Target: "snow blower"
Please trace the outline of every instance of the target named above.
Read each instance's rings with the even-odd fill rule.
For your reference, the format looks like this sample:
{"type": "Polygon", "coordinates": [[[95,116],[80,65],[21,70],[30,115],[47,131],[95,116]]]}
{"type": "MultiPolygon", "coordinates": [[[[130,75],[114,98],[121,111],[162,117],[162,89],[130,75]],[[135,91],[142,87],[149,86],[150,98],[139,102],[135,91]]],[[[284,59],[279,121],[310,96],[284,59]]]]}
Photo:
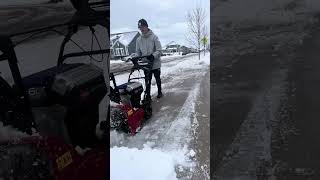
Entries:
{"type": "MultiPolygon", "coordinates": [[[[25,133],[26,137],[19,139],[9,139],[0,143],[0,179],[38,180],[42,179],[67,180],[107,179],[106,169],[107,165],[107,148],[109,144],[108,139],[100,139],[96,137],[96,127],[99,122],[99,102],[108,94],[109,74],[105,75],[102,69],[90,63],[66,63],[72,57],[90,57],[90,60],[94,60],[94,55],[108,54],[104,58],[109,58],[110,48],[87,51],[83,49],[79,52],[65,53],[65,45],[72,40],[74,34],[78,33],[80,28],[90,28],[93,37],[98,38],[94,35],[96,26],[101,26],[109,31],[109,20],[108,13],[110,5],[107,1],[96,1],[91,3],[87,0],[70,0],[76,12],[69,23],[13,34],[0,36],[0,61],[8,61],[14,82],[12,86],[7,81],[0,77],[0,120],[3,125],[13,127],[25,133]],[[25,77],[21,75],[15,50],[16,44],[12,41],[12,37],[31,34],[27,39],[37,34],[47,32],[55,32],[65,37],[60,47],[57,65],[55,66],[25,77]],[[81,154],[76,150],[76,146],[91,149],[81,154]],[[68,27],[66,35],[56,30],[58,28],[68,27]]],[[[109,70],[109,63],[105,63],[107,67],[103,67],[109,70]]],[[[108,62],[108,59],[100,59],[104,62],[108,62]]]]}
{"type": "Polygon", "coordinates": [[[123,131],[132,134],[136,134],[138,128],[142,128],[143,123],[152,116],[152,109],[150,92],[151,84],[150,79],[146,78],[151,71],[153,63],[153,61],[146,60],[146,56],[137,57],[131,58],[133,65],[129,74],[128,82],[117,86],[114,73],[110,73],[110,79],[113,84],[113,88],[111,88],[110,95],[110,100],[113,102],[110,107],[110,128],[123,131]],[[139,71],[143,70],[145,74],[145,77],[132,77],[132,75],[135,71],[139,71]],[[145,81],[145,90],[143,87],[143,83],[134,80],[138,80],[143,78],[145,81]],[[144,91],[143,97],[141,100],[141,96],[144,91]]]}

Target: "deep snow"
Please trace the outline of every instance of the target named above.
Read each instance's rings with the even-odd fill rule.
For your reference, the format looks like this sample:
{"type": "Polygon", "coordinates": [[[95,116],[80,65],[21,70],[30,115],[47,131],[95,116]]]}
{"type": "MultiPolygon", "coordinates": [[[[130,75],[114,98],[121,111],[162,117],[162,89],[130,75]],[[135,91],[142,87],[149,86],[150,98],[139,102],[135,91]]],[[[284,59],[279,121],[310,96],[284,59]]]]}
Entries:
{"type": "Polygon", "coordinates": [[[111,166],[110,173],[111,171],[110,178],[113,180],[119,180],[117,179],[126,180],[131,180],[135,179],[144,180],[151,180],[149,179],[158,180],[177,180],[176,175],[175,168],[175,164],[185,161],[185,158],[183,152],[178,152],[174,153],[170,152],[164,152],[160,150],[156,149],[152,149],[146,146],[142,149],[122,147],[117,147],[111,148],[110,153],[110,162],[111,166]]]}

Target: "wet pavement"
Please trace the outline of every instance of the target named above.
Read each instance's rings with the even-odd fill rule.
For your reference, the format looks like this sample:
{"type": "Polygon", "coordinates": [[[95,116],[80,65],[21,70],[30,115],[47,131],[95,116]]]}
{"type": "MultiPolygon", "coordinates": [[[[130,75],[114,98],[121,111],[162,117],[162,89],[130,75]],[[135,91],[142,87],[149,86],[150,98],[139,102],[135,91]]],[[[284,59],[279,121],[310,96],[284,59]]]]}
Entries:
{"type": "Polygon", "coordinates": [[[317,179],[316,173],[319,166],[319,139],[318,122],[319,116],[317,107],[320,102],[317,97],[319,71],[318,50],[320,46],[317,30],[318,25],[317,14],[308,16],[297,16],[296,23],[279,23],[262,25],[248,24],[242,27],[225,26],[220,29],[218,24],[214,31],[218,37],[212,41],[216,43],[216,52],[212,53],[211,80],[211,90],[213,97],[211,104],[212,119],[211,134],[211,166],[213,167],[212,176],[217,179],[303,179],[314,174],[313,179],[317,179]]]}

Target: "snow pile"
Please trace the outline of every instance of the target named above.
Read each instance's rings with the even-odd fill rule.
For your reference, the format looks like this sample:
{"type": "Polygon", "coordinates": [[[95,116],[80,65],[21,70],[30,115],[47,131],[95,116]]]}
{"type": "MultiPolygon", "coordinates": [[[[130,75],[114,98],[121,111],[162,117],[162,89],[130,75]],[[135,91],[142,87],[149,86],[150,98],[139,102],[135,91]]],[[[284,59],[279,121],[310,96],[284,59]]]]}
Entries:
{"type": "Polygon", "coordinates": [[[203,64],[209,66],[210,66],[210,53],[208,52],[206,52],[206,55],[202,56],[201,57],[200,62],[198,63],[203,64]]]}
{"type": "Polygon", "coordinates": [[[110,147],[116,144],[119,145],[123,145],[125,137],[125,134],[124,133],[120,133],[115,130],[111,130],[113,131],[110,131],[110,147]]]}
{"type": "Polygon", "coordinates": [[[120,60],[111,60],[110,62],[111,66],[113,64],[122,64],[127,62],[120,60]]]}
{"type": "Polygon", "coordinates": [[[165,60],[174,59],[178,57],[182,57],[182,55],[176,54],[168,56],[163,56],[162,55],[161,60],[165,60]]]}
{"type": "Polygon", "coordinates": [[[175,62],[169,63],[166,64],[167,67],[163,67],[161,70],[161,76],[167,76],[169,75],[180,71],[181,72],[187,69],[189,70],[202,69],[208,67],[210,64],[210,53],[207,53],[204,57],[203,53],[201,53],[201,57],[199,61],[198,56],[193,56],[189,57],[178,63],[175,62]]]}
{"type": "Polygon", "coordinates": [[[25,137],[30,136],[10,126],[5,126],[4,127],[3,122],[0,121],[0,142],[2,141],[15,140],[25,137]]]}
{"type": "Polygon", "coordinates": [[[198,95],[199,97],[200,84],[196,84],[194,88],[189,94],[178,115],[174,121],[171,124],[166,133],[164,138],[161,140],[164,142],[171,142],[164,147],[167,149],[173,150],[186,143],[189,143],[191,139],[189,138],[192,138],[188,132],[194,123],[192,122],[195,118],[195,105],[198,95]]]}
{"type": "Polygon", "coordinates": [[[184,152],[164,152],[156,149],[152,149],[146,146],[140,150],[136,148],[118,147],[114,147],[110,149],[110,164],[111,180],[131,180],[135,179],[144,180],[177,180],[175,169],[176,164],[184,161],[184,152]]]}

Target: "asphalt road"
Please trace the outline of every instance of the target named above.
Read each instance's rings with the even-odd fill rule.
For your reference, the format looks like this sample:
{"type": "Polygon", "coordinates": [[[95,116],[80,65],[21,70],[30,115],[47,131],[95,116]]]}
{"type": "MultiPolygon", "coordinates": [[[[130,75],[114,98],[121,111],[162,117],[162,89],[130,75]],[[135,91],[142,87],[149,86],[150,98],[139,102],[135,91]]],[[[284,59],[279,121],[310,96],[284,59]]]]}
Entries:
{"type": "Polygon", "coordinates": [[[301,179],[310,176],[314,179],[319,179],[320,177],[320,123],[319,119],[320,115],[319,106],[320,108],[320,98],[319,94],[320,88],[320,63],[319,59],[320,55],[320,34],[318,29],[319,23],[315,25],[315,26],[309,38],[306,39],[299,49],[297,49],[297,55],[294,62],[290,66],[290,71],[287,79],[288,87],[286,95],[286,100],[283,104],[282,113],[280,120],[283,124],[278,133],[283,135],[282,141],[277,143],[278,148],[273,153],[277,162],[282,169],[283,174],[290,179],[301,179]]]}

